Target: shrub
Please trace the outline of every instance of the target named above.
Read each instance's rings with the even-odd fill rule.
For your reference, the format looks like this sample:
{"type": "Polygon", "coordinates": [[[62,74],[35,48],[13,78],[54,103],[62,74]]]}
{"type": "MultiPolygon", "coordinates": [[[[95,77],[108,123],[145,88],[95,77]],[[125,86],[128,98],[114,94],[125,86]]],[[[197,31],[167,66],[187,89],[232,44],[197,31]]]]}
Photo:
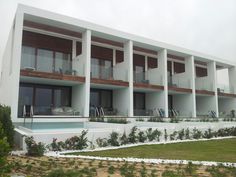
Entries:
{"type": "Polygon", "coordinates": [[[123,124],[127,124],[128,122],[126,118],[108,118],[107,121],[107,123],[114,123],[123,124]]]}
{"type": "Polygon", "coordinates": [[[204,138],[210,139],[211,138],[214,136],[214,132],[211,131],[213,130],[209,128],[209,129],[204,132],[203,137],[204,138]]]}
{"type": "Polygon", "coordinates": [[[175,131],[171,134],[170,135],[170,140],[172,141],[178,139],[176,137],[178,133],[179,132],[175,131]]]}
{"type": "Polygon", "coordinates": [[[184,139],[184,134],[185,136],[184,129],[183,129],[179,131],[178,130],[178,135],[177,139],[182,140],[184,139]]]}
{"type": "Polygon", "coordinates": [[[155,140],[160,141],[160,137],[161,133],[158,129],[152,130],[152,128],[150,128],[146,130],[146,134],[149,141],[154,141],[155,140]]]}
{"type": "Polygon", "coordinates": [[[113,166],[109,166],[108,171],[109,174],[114,174],[115,170],[115,167],[113,166]]]}
{"type": "Polygon", "coordinates": [[[108,146],[108,143],[106,138],[100,138],[96,139],[96,142],[99,147],[104,147],[108,146]]]}
{"type": "Polygon", "coordinates": [[[130,143],[136,143],[138,141],[137,130],[138,130],[137,126],[134,126],[131,130],[130,135],[129,133],[128,139],[130,143]]]}
{"type": "Polygon", "coordinates": [[[139,131],[138,136],[138,141],[141,142],[145,142],[147,138],[144,132],[143,131],[139,131]]]}
{"type": "Polygon", "coordinates": [[[120,138],[120,144],[123,145],[130,143],[129,142],[129,140],[127,136],[125,130],[124,132],[120,138]]]}
{"type": "Polygon", "coordinates": [[[32,156],[43,156],[43,155],[46,150],[45,145],[42,143],[41,142],[37,143],[35,141],[33,137],[33,136],[29,137],[25,137],[25,141],[27,148],[27,155],[32,156]]]}
{"type": "Polygon", "coordinates": [[[189,128],[188,127],[185,131],[185,139],[191,139],[190,134],[189,128]]]}
{"type": "Polygon", "coordinates": [[[8,138],[4,137],[3,130],[1,124],[0,125],[0,176],[4,176],[8,173],[10,172],[10,166],[7,162],[6,156],[7,156],[10,151],[10,146],[8,142],[7,143],[7,139],[8,138]]]}
{"type": "Polygon", "coordinates": [[[159,117],[150,117],[148,120],[148,122],[164,122],[163,118],[159,117]]]}
{"type": "Polygon", "coordinates": [[[53,138],[53,142],[47,146],[47,148],[53,151],[60,151],[66,148],[66,146],[65,142],[60,141],[58,142],[57,143],[57,138],[53,138]]]}
{"type": "Polygon", "coordinates": [[[12,123],[11,117],[10,114],[11,116],[11,111],[10,107],[2,105],[0,105],[0,123],[2,124],[3,134],[5,135],[10,146],[13,147],[14,143],[14,127],[12,123]]]}
{"type": "Polygon", "coordinates": [[[119,134],[116,132],[112,132],[109,137],[108,141],[108,145],[109,144],[112,146],[119,146],[120,145],[118,141],[119,134]]]}
{"type": "Polygon", "coordinates": [[[65,141],[65,149],[68,150],[81,150],[88,147],[88,140],[86,136],[88,131],[82,130],[84,131],[82,131],[80,136],[74,136],[70,138],[65,141]]]}
{"type": "Polygon", "coordinates": [[[104,118],[102,117],[92,117],[88,119],[90,120],[88,121],[93,122],[104,122],[104,118]]]}
{"type": "Polygon", "coordinates": [[[202,132],[199,130],[195,128],[193,130],[193,136],[192,134],[193,138],[194,139],[200,139],[202,136],[202,132]]]}
{"type": "Polygon", "coordinates": [[[164,129],[164,138],[166,142],[168,139],[168,134],[166,129],[164,129]]]}

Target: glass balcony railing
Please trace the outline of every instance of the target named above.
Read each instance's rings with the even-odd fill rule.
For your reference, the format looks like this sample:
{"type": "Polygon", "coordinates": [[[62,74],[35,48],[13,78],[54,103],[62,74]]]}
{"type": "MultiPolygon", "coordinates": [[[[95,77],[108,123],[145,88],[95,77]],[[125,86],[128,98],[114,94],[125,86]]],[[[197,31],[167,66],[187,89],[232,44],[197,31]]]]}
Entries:
{"type": "Polygon", "coordinates": [[[126,70],[122,68],[109,67],[98,65],[92,64],[91,67],[91,78],[103,79],[108,80],[115,80],[128,81],[128,77],[127,74],[128,76],[127,70],[126,70]]]}
{"type": "Polygon", "coordinates": [[[168,80],[168,86],[180,88],[191,88],[190,84],[190,80],[185,78],[174,77],[170,77],[169,75],[168,80]]]}
{"type": "Polygon", "coordinates": [[[200,80],[196,79],[195,82],[195,86],[196,90],[200,90],[213,91],[213,84],[210,82],[206,80],[200,80]]]}
{"type": "Polygon", "coordinates": [[[48,58],[48,60],[44,60],[44,62],[38,62],[37,60],[37,64],[35,61],[30,60],[26,60],[23,58],[22,57],[21,68],[22,69],[34,71],[46,72],[51,73],[55,73],[68,75],[72,75],[76,76],[79,75],[79,70],[75,67],[73,67],[78,65],[78,61],[65,60],[61,59],[57,59],[53,61],[52,59],[48,58]]]}
{"type": "Polygon", "coordinates": [[[147,73],[149,72],[139,72],[133,71],[133,79],[135,83],[143,83],[157,85],[163,85],[162,78],[160,75],[155,75],[155,76],[152,74],[147,73]],[[152,77],[154,78],[151,78],[152,77]]]}
{"type": "Polygon", "coordinates": [[[232,93],[233,95],[234,91],[233,86],[231,86],[224,84],[217,84],[217,91],[221,93],[232,93]]]}

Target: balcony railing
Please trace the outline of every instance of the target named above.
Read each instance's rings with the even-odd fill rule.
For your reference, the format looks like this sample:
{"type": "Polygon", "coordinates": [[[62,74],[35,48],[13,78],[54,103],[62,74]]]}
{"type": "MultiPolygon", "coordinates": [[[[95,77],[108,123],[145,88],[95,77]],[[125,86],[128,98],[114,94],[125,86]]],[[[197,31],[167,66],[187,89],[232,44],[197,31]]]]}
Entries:
{"type": "Polygon", "coordinates": [[[139,72],[133,71],[133,79],[135,83],[143,83],[155,85],[163,85],[162,78],[160,75],[155,75],[153,78],[155,79],[151,79],[151,75],[152,76],[154,75],[147,73],[149,72],[139,72]]]}
{"type": "Polygon", "coordinates": [[[207,80],[197,80],[196,78],[195,86],[196,90],[200,90],[213,91],[213,84],[207,80]]]}
{"type": "Polygon", "coordinates": [[[168,79],[168,86],[180,88],[191,88],[190,84],[190,80],[185,78],[173,77],[169,76],[168,79]]]}
{"type": "Polygon", "coordinates": [[[122,68],[109,67],[98,65],[92,64],[91,67],[91,78],[103,79],[108,80],[115,80],[128,81],[127,72],[128,71],[122,68]]]}
{"type": "MultiPolygon", "coordinates": [[[[65,60],[61,59],[57,59],[54,61],[51,60],[53,59],[48,58],[48,60],[44,60],[44,62],[38,62],[36,65],[34,61],[29,60],[25,60],[22,57],[21,68],[22,69],[34,71],[46,72],[51,73],[55,73],[68,75],[72,75],[76,76],[80,74],[79,73],[78,69],[74,66],[78,66],[78,61],[65,60]]],[[[81,73],[83,73],[84,72],[79,72],[81,73]]]]}
{"type": "Polygon", "coordinates": [[[233,94],[234,92],[233,86],[231,86],[224,84],[217,84],[217,91],[221,93],[228,93],[233,94]]]}

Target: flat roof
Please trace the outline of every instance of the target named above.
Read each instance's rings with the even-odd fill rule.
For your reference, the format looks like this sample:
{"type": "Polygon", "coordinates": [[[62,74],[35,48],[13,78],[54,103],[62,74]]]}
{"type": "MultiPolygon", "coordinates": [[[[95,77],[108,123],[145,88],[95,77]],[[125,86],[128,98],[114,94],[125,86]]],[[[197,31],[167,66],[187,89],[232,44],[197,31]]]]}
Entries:
{"type": "Polygon", "coordinates": [[[217,63],[215,64],[224,68],[228,68],[236,65],[236,63],[225,60],[217,57],[187,49],[169,44],[150,39],[136,35],[114,29],[96,24],[67,16],[45,10],[25,5],[19,4],[18,6],[16,16],[19,12],[24,14],[24,20],[27,20],[47,25],[58,27],[65,29],[71,30],[77,32],[82,32],[88,29],[92,31],[92,35],[102,38],[123,43],[129,40],[133,41],[134,45],[140,47],[144,48],[158,51],[162,49],[167,49],[168,53],[172,54],[176,54],[178,56],[194,56],[196,60],[205,62],[214,61],[217,63]]]}

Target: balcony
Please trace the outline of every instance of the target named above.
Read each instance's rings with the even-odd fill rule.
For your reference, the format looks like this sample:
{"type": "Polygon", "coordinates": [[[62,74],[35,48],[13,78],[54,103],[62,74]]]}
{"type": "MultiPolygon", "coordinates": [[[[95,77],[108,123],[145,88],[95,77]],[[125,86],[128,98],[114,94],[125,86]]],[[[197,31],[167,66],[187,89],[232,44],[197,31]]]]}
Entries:
{"type": "Polygon", "coordinates": [[[128,86],[128,71],[123,68],[118,67],[104,66],[93,64],[91,66],[91,83],[100,84],[107,84],[121,86],[128,86]]]}
{"type": "Polygon", "coordinates": [[[196,78],[195,81],[195,85],[196,93],[199,94],[212,95],[216,94],[214,92],[213,86],[213,83],[212,82],[208,80],[203,77],[198,77],[200,78],[196,78]]]}
{"type": "Polygon", "coordinates": [[[235,95],[233,86],[231,86],[224,84],[217,84],[217,88],[218,96],[225,97],[236,97],[236,93],[235,95]]]}
{"type": "Polygon", "coordinates": [[[169,76],[168,79],[168,89],[174,91],[180,92],[184,92],[191,93],[192,91],[191,86],[191,82],[190,80],[183,77],[176,77],[174,74],[173,76],[169,76]]]}
{"type": "Polygon", "coordinates": [[[77,81],[84,82],[83,73],[83,68],[85,67],[78,67],[79,65],[79,60],[71,60],[70,54],[66,54],[61,52],[57,52],[43,49],[36,49],[31,47],[27,47],[23,46],[22,52],[21,63],[21,76],[31,77],[44,78],[51,79],[64,80],[77,81]]]}
{"type": "Polygon", "coordinates": [[[145,72],[141,72],[133,71],[133,73],[134,87],[139,88],[144,88],[153,89],[162,90],[164,89],[163,85],[163,81],[162,76],[158,75],[154,75],[156,74],[149,72],[152,70],[149,70],[145,72]]]}

